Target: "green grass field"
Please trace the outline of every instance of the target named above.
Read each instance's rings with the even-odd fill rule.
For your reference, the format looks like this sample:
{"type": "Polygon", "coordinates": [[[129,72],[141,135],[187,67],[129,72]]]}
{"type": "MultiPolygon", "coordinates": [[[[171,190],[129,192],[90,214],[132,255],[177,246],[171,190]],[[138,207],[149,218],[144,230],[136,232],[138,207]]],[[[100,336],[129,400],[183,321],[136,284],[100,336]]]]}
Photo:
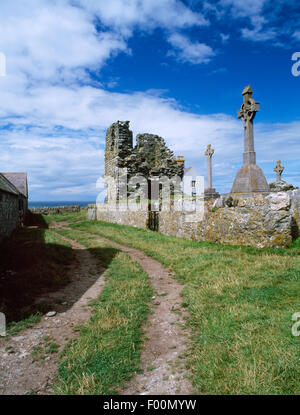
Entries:
{"type": "Polygon", "coordinates": [[[300,311],[300,245],[298,239],[290,249],[261,249],[224,246],[197,242],[171,237],[140,229],[100,222],[79,221],[74,214],[64,218],[70,222],[73,229],[78,229],[102,236],[126,245],[138,248],[170,268],[183,285],[183,306],[189,309],[191,317],[188,322],[193,332],[192,351],[187,359],[187,364],[192,370],[194,385],[200,393],[211,394],[299,394],[300,364],[300,337],[292,337],[292,314],[300,311]]]}

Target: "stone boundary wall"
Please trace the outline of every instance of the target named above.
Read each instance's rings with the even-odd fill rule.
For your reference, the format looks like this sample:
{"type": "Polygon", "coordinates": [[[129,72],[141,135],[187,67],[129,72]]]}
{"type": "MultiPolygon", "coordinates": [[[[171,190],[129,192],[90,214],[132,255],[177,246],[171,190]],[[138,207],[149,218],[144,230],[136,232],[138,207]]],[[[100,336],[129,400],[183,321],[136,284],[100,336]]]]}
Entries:
{"type": "Polygon", "coordinates": [[[292,235],[291,231],[292,217],[289,211],[271,211],[268,206],[260,206],[252,207],[246,204],[245,206],[225,207],[217,209],[213,211],[206,209],[204,221],[193,223],[186,222],[184,213],[180,212],[175,212],[171,215],[166,212],[161,212],[159,216],[159,231],[163,234],[185,238],[198,241],[205,241],[222,244],[250,246],[262,248],[269,247],[278,247],[289,246],[292,241],[292,235]]]}
{"type": "Polygon", "coordinates": [[[120,224],[146,229],[148,222],[148,211],[123,211],[112,209],[104,204],[98,204],[97,212],[96,216],[93,210],[94,208],[89,206],[88,214],[88,218],[92,219],[96,219],[102,221],[120,224]]]}
{"type": "Polygon", "coordinates": [[[1,201],[0,202],[0,242],[5,238],[10,236],[15,229],[19,226],[19,203],[18,196],[4,192],[0,194],[1,201]]]}
{"type": "Polygon", "coordinates": [[[294,237],[300,236],[300,190],[298,190],[300,189],[289,192],[288,193],[290,194],[291,198],[291,210],[293,218],[293,227],[294,237]],[[297,233],[298,230],[298,235],[297,233]]]}
{"type": "Polygon", "coordinates": [[[73,206],[64,206],[50,207],[36,208],[32,208],[29,210],[33,213],[38,214],[46,214],[44,215],[52,214],[71,213],[76,212],[80,212],[81,208],[80,209],[80,205],[75,205],[73,206]]]}
{"type": "MultiPolygon", "coordinates": [[[[259,248],[272,247],[280,248],[289,246],[294,238],[299,237],[300,221],[300,189],[295,191],[271,193],[266,196],[259,194],[249,198],[238,198],[234,199],[228,195],[223,195],[214,202],[205,202],[205,212],[203,221],[193,222],[187,222],[185,212],[163,211],[159,212],[159,230],[162,234],[190,239],[198,241],[207,241],[215,243],[259,247],[259,248]]],[[[148,212],[142,211],[137,212],[129,211],[122,212],[108,209],[106,204],[106,211],[103,204],[100,209],[96,209],[95,205],[89,207],[88,218],[143,228],[148,228],[148,212]]]]}

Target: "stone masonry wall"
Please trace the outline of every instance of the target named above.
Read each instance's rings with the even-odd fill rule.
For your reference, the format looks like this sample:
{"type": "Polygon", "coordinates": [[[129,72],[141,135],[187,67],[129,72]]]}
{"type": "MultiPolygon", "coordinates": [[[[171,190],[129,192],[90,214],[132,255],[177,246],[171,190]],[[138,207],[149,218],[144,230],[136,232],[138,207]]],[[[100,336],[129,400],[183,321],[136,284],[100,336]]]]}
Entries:
{"type": "Polygon", "coordinates": [[[215,202],[215,207],[206,202],[204,221],[193,223],[189,223],[184,220],[185,216],[183,212],[160,212],[159,223],[159,231],[164,234],[183,237],[190,239],[225,244],[251,246],[262,248],[267,247],[285,247],[290,245],[292,241],[299,233],[298,224],[295,224],[295,212],[299,212],[300,205],[291,194],[284,192],[280,193],[271,193],[266,197],[259,195],[249,198],[233,200],[223,196],[215,202]]]}
{"type": "Polygon", "coordinates": [[[96,209],[91,205],[89,205],[88,218],[92,219],[95,218],[100,221],[102,221],[120,224],[141,228],[146,229],[147,227],[148,215],[148,211],[139,211],[135,212],[131,211],[119,211],[121,210],[110,209],[107,205],[103,204],[98,204],[97,213],[95,217],[93,210],[96,209]]]}
{"type": "Polygon", "coordinates": [[[19,223],[19,205],[18,196],[15,196],[9,193],[4,192],[0,192],[0,241],[4,239],[5,237],[9,237],[14,230],[18,227],[19,223]]]}
{"type": "MultiPolygon", "coordinates": [[[[250,198],[232,200],[224,195],[215,202],[205,202],[205,213],[203,221],[193,222],[187,222],[185,212],[163,211],[159,212],[159,232],[167,235],[186,238],[198,241],[209,241],[214,243],[249,246],[262,248],[267,247],[285,247],[290,245],[295,237],[299,236],[300,220],[300,191],[271,193],[266,197],[260,195],[250,198]]],[[[89,209],[90,219],[95,218],[99,220],[143,228],[148,228],[148,212],[143,211],[137,212],[127,211],[123,212],[106,209],[97,209],[97,215],[91,216],[91,209],[89,209]]]]}
{"type": "Polygon", "coordinates": [[[159,219],[159,231],[164,234],[200,241],[207,241],[216,243],[236,245],[251,246],[262,248],[267,247],[278,247],[289,246],[292,241],[292,234],[291,230],[292,222],[292,216],[290,212],[285,210],[279,211],[273,211],[267,206],[260,206],[252,207],[245,204],[245,206],[228,207],[220,208],[215,211],[206,209],[204,221],[193,223],[189,223],[185,221],[185,216],[183,212],[175,212],[171,214],[168,212],[160,212],[159,219]]]}
{"type": "Polygon", "coordinates": [[[67,213],[80,212],[80,205],[75,205],[73,206],[65,206],[51,207],[37,208],[33,208],[29,210],[33,213],[40,214],[46,214],[44,215],[52,214],[67,213]]]}
{"type": "Polygon", "coordinates": [[[291,210],[293,218],[293,229],[292,227],[294,239],[295,238],[299,236],[300,236],[300,190],[299,189],[288,192],[290,194],[291,200],[291,210]]]}

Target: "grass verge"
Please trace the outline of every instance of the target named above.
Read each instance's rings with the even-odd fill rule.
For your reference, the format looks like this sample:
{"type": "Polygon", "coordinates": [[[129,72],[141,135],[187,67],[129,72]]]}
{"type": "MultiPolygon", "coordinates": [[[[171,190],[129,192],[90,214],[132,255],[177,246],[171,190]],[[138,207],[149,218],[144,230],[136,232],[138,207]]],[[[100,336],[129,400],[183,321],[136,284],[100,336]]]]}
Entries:
{"type": "Polygon", "coordinates": [[[66,213],[51,214],[47,215],[42,215],[45,222],[49,224],[53,221],[57,222],[72,221],[72,223],[78,223],[86,220],[87,214],[87,209],[83,208],[81,208],[80,212],[66,213]]]}
{"type": "Polygon", "coordinates": [[[106,284],[99,298],[91,303],[94,311],[90,321],[80,327],[80,335],[66,347],[61,356],[62,361],[59,365],[58,379],[54,387],[54,394],[113,394],[117,392],[125,381],[129,380],[140,367],[140,355],[142,340],[142,325],[146,320],[149,310],[148,303],[153,295],[147,275],[136,262],[127,255],[115,249],[109,250],[109,244],[103,243],[93,237],[77,231],[64,230],[59,232],[69,238],[73,239],[86,246],[108,269],[106,273],[106,284]]]}
{"type": "Polygon", "coordinates": [[[29,328],[33,326],[40,321],[42,314],[38,312],[24,319],[17,322],[10,322],[7,327],[6,338],[7,341],[10,337],[15,335],[19,333],[21,331],[27,328],[29,328]]]}
{"type": "Polygon", "coordinates": [[[293,337],[291,330],[293,324],[292,315],[296,312],[300,312],[300,256],[299,241],[295,242],[291,249],[260,249],[217,245],[197,242],[167,236],[139,229],[102,222],[77,222],[72,225],[74,229],[79,229],[106,237],[122,244],[140,249],[155,258],[175,272],[177,278],[185,285],[182,293],[184,306],[189,308],[191,318],[188,323],[194,332],[192,352],[187,360],[187,365],[192,369],[194,386],[202,393],[217,394],[299,394],[300,360],[299,353],[300,337],[293,337]]]}

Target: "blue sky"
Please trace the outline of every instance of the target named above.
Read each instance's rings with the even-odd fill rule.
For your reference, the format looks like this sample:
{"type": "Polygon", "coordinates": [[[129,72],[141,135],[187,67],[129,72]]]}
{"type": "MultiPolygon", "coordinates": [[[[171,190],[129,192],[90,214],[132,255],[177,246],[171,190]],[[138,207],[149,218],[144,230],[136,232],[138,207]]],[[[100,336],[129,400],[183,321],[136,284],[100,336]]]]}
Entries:
{"type": "Polygon", "coordinates": [[[300,50],[300,6],[298,0],[218,0],[212,1],[184,0],[12,0],[0,4],[0,52],[6,55],[6,76],[0,77],[0,171],[28,171],[30,200],[94,200],[101,187],[96,187],[97,179],[103,174],[105,133],[110,124],[117,120],[130,120],[134,134],[147,132],[161,135],[176,155],[184,154],[187,167],[193,166],[202,174],[206,174],[204,152],[208,142],[214,147],[214,185],[219,192],[229,192],[237,170],[242,163],[243,141],[242,122],[235,117],[242,100],[241,92],[246,85],[251,84],[254,98],[262,104],[255,120],[255,143],[258,164],[262,167],[269,182],[275,179],[273,168],[279,158],[285,167],[284,179],[300,187],[300,116],[299,107],[300,77],[292,76],[292,55],[300,50]]]}

